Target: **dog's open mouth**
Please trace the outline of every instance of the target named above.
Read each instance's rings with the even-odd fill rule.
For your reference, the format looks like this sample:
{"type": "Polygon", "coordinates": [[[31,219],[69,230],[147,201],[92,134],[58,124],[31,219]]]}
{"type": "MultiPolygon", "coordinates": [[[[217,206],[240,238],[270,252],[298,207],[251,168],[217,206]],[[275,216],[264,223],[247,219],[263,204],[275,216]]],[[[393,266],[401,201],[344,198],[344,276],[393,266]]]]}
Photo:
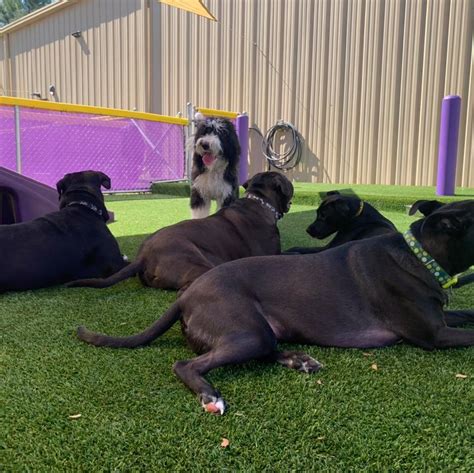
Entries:
{"type": "Polygon", "coordinates": [[[208,166],[212,165],[216,159],[216,156],[210,153],[206,153],[202,155],[202,159],[205,165],[208,166]]]}

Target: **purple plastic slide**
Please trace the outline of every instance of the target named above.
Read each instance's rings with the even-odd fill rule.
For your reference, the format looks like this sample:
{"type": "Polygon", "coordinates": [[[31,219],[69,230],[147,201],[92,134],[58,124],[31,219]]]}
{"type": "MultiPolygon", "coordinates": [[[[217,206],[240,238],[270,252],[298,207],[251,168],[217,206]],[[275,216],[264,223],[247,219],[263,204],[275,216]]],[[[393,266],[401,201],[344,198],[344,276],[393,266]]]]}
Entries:
{"type": "MultiPolygon", "coordinates": [[[[59,210],[59,203],[57,190],[53,188],[3,167],[0,167],[0,201],[2,196],[14,200],[12,204],[14,207],[13,211],[16,223],[29,221],[59,210]]],[[[113,221],[113,213],[109,212],[110,218],[109,223],[113,221]]]]}

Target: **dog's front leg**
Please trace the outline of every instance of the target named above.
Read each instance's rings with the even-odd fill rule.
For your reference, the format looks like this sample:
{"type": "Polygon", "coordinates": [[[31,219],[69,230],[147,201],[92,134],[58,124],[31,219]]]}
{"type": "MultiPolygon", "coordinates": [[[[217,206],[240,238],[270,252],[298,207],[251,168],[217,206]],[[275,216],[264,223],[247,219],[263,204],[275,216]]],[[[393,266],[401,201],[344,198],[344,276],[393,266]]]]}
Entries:
{"type": "Polygon", "coordinates": [[[470,323],[474,324],[474,310],[459,310],[453,311],[447,310],[449,311],[444,311],[444,317],[446,324],[450,327],[457,327],[466,324],[470,323]]]}
{"type": "Polygon", "coordinates": [[[192,218],[194,219],[203,218],[209,216],[211,203],[210,199],[206,199],[202,197],[200,193],[193,187],[191,190],[191,197],[190,202],[192,218]]]}
{"type": "Polygon", "coordinates": [[[470,346],[474,346],[474,330],[463,329],[447,327],[440,327],[435,337],[434,344],[434,348],[468,347],[470,346]]]}

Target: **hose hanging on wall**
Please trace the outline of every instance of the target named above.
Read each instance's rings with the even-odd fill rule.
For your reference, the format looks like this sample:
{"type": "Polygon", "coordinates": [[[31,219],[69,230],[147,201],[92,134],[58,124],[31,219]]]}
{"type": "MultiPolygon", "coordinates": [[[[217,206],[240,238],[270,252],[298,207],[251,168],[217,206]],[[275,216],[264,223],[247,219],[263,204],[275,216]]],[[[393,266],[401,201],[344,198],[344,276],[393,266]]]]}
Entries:
{"type": "Polygon", "coordinates": [[[302,151],[302,139],[300,134],[296,128],[291,123],[280,120],[269,129],[263,138],[262,147],[263,153],[270,165],[280,170],[287,171],[297,166],[301,159],[302,151]],[[288,150],[281,154],[275,151],[274,144],[274,139],[278,133],[282,133],[291,135],[292,143],[288,150]]]}

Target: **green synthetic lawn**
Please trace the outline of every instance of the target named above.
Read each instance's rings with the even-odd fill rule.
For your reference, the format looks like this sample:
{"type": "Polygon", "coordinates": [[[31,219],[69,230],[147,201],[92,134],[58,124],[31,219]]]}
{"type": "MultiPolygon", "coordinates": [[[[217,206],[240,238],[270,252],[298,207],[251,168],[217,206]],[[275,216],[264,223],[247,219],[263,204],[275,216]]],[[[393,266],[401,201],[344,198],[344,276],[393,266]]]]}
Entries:
{"type": "MultiPolygon", "coordinates": [[[[216,370],[207,375],[228,401],[228,413],[221,418],[203,412],[196,399],[173,374],[170,367],[177,360],[192,357],[177,325],[147,349],[119,350],[92,347],[78,341],[73,333],[79,324],[112,334],[132,334],[144,328],[164,312],[175,299],[175,292],[143,288],[135,278],[104,290],[55,288],[32,292],[0,294],[2,350],[1,467],[2,471],[302,471],[473,471],[474,348],[428,352],[403,344],[379,350],[331,349],[312,346],[291,346],[305,351],[323,363],[325,368],[315,375],[306,375],[275,365],[255,362],[216,370]],[[227,449],[220,446],[223,438],[230,440],[227,449]],[[465,379],[455,377],[457,373],[467,375],[465,379]]],[[[169,196],[111,196],[107,204],[118,220],[110,226],[125,253],[132,259],[145,234],[188,217],[188,199],[169,196]]],[[[280,224],[283,247],[314,244],[304,230],[312,220],[318,192],[327,188],[298,184],[293,208],[280,224]]],[[[385,214],[403,231],[413,219],[405,212],[405,200],[393,198],[385,214]]],[[[474,287],[466,287],[454,293],[450,308],[474,308],[474,287]]],[[[413,199],[433,198],[431,190],[413,189],[413,199]]],[[[269,278],[287,277],[283,274],[268,274],[269,278]]],[[[382,190],[373,200],[389,194],[382,190]]],[[[370,194],[372,187],[357,190],[370,194]]],[[[400,192],[409,199],[410,193],[400,192]]]]}

